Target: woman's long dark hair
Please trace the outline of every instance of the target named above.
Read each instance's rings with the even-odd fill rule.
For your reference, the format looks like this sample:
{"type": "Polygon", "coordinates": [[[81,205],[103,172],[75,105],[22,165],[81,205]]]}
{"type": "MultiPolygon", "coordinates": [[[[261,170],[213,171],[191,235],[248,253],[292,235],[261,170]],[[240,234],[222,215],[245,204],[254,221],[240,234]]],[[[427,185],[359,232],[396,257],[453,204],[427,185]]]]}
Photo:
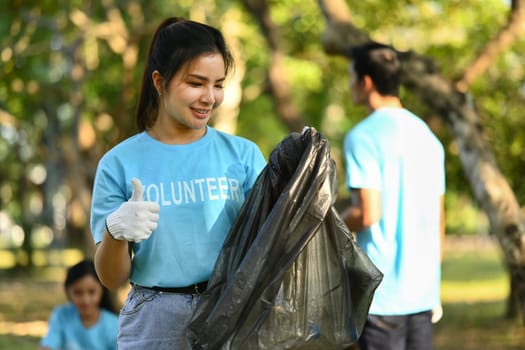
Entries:
{"type": "Polygon", "coordinates": [[[82,278],[87,276],[91,276],[96,279],[103,289],[102,297],[99,306],[109,311],[114,313],[118,313],[118,310],[110,293],[108,289],[102,285],[99,279],[95,269],[94,262],[90,259],[85,259],[70,267],[67,272],[66,278],[64,283],[64,287],[67,295],[67,289],[75,282],[82,278]]]}
{"type": "Polygon", "coordinates": [[[210,53],[220,53],[224,60],[226,75],[233,66],[233,58],[220,31],[213,27],[200,23],[178,17],[172,17],[163,21],[157,29],[150,44],[146,66],[144,70],[136,114],[137,127],[142,131],[152,127],[155,122],[159,104],[158,94],[153,83],[152,74],[156,69],[163,79],[165,89],[173,77],[184,65],[203,54],[210,53]]]}

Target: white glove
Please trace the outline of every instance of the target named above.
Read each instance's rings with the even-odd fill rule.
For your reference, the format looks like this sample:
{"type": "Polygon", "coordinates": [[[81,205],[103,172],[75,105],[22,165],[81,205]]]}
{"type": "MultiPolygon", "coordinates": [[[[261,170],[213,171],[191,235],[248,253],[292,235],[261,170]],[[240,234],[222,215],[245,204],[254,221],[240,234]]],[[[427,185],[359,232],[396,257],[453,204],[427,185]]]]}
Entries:
{"type": "Polygon", "coordinates": [[[156,202],[143,201],[143,197],[144,187],[139,179],[133,178],[131,182],[133,188],[131,197],[128,201],[123,203],[120,207],[108,216],[106,220],[106,227],[108,232],[114,239],[119,240],[133,241],[137,243],[147,238],[151,235],[152,231],[156,229],[158,224],[160,207],[156,202]]]}
{"type": "Polygon", "coordinates": [[[431,320],[433,324],[434,324],[438,323],[441,319],[443,315],[443,310],[441,305],[438,305],[432,309],[432,316],[431,320]]]}

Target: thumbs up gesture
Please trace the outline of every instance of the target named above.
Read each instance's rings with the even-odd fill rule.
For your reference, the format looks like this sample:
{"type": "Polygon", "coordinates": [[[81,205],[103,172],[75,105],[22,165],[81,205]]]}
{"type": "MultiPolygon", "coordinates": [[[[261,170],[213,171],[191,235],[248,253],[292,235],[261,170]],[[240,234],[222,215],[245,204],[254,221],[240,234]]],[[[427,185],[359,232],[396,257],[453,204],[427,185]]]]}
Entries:
{"type": "Polygon", "coordinates": [[[157,203],[143,200],[144,187],[139,179],[134,178],[131,182],[133,190],[131,198],[112,213],[106,219],[106,228],[108,232],[114,239],[119,240],[133,241],[137,243],[148,238],[157,227],[159,216],[160,207],[157,203]]]}

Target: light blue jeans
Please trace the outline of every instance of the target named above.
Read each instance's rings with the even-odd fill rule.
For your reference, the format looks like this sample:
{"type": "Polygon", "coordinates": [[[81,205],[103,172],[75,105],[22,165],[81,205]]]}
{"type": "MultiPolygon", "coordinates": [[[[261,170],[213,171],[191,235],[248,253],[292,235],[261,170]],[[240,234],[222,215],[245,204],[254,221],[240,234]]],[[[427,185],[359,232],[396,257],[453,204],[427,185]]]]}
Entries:
{"type": "Polygon", "coordinates": [[[118,350],[142,350],[146,349],[157,350],[191,350],[191,346],[186,334],[186,329],[190,322],[199,298],[197,295],[159,292],[136,286],[132,286],[119,316],[118,350]]]}

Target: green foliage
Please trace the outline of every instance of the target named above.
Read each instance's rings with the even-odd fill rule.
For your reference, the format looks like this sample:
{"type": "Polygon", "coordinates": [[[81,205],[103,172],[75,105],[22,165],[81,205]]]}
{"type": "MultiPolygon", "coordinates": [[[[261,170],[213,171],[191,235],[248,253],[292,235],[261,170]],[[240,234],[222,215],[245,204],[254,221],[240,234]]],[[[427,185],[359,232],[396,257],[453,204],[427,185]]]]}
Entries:
{"type": "Polygon", "coordinates": [[[254,140],[258,140],[258,145],[261,149],[263,153],[267,158],[277,143],[278,143],[289,133],[280,122],[274,116],[273,106],[272,102],[268,96],[259,98],[255,101],[245,105],[241,105],[241,111],[239,116],[238,127],[242,134],[249,135],[248,137],[254,140]]]}
{"type": "MultiPolygon", "coordinates": [[[[520,175],[525,161],[525,154],[523,150],[525,146],[525,121],[522,116],[525,97],[522,83],[525,78],[525,71],[523,67],[523,60],[516,51],[508,51],[491,68],[483,80],[477,81],[473,88],[473,92],[479,96],[478,102],[482,107],[481,114],[483,118],[483,124],[490,142],[494,150],[499,165],[502,171],[507,177],[521,204],[525,199],[525,187],[520,175]],[[511,74],[512,80],[501,73],[511,74]]],[[[521,43],[519,50],[524,51],[525,45],[521,43]]]]}
{"type": "MultiPolygon", "coordinates": [[[[8,1],[0,13],[0,154],[0,206],[17,225],[26,226],[45,224],[57,229],[56,217],[70,225],[71,214],[60,211],[58,203],[66,202],[66,207],[82,202],[83,192],[74,186],[70,155],[78,156],[88,189],[96,165],[102,154],[114,144],[135,131],[133,115],[149,40],[159,21],[168,16],[181,16],[210,23],[223,28],[238,41],[236,59],[244,74],[242,83],[243,95],[237,125],[238,134],[257,141],[266,156],[289,132],[277,117],[267,86],[267,69],[270,62],[270,52],[257,24],[238,2],[222,0],[146,1],[139,0],[105,1],[46,1],[37,2],[8,1]],[[123,22],[128,45],[136,45],[136,61],[126,64],[125,52],[110,37],[117,27],[103,32],[102,25],[118,23],[120,17],[123,22]],[[45,182],[37,183],[28,171],[38,165],[47,169],[45,182]],[[78,140],[94,135],[85,146],[78,140]],[[86,31],[85,22],[94,25],[86,31]]],[[[509,2],[498,0],[383,1],[377,0],[365,1],[349,0],[348,4],[355,24],[370,33],[373,39],[392,44],[402,50],[412,50],[432,58],[446,78],[456,79],[504,24],[509,14],[509,2]]],[[[286,79],[292,88],[292,97],[306,124],[315,127],[329,139],[333,156],[337,163],[340,197],[346,197],[341,147],[344,134],[367,114],[364,108],[353,105],[348,87],[347,59],[325,55],[320,40],[326,25],[316,1],[276,0],[270,3],[270,15],[277,27],[276,35],[285,53],[286,79]]],[[[521,113],[525,104],[523,56],[525,51],[525,42],[521,39],[500,56],[484,75],[476,79],[470,92],[476,103],[499,165],[515,191],[520,202],[525,202],[525,187],[520,175],[524,160],[525,130],[521,113]]],[[[473,202],[470,186],[466,179],[452,138],[442,122],[429,112],[422,103],[405,91],[402,97],[405,105],[427,120],[445,146],[447,153],[447,221],[449,232],[476,232],[489,230],[477,205],[473,202]]],[[[75,225],[88,227],[85,221],[75,225]]]]}
{"type": "MultiPolygon", "coordinates": [[[[502,29],[509,15],[509,2],[499,0],[481,1],[474,0],[464,1],[453,0],[447,1],[432,1],[414,0],[409,2],[353,1],[349,3],[355,23],[367,28],[374,39],[395,45],[398,49],[415,51],[423,55],[433,58],[443,75],[452,81],[458,78],[466,67],[473,61],[488,42],[502,29]]],[[[470,92],[481,115],[499,166],[515,191],[520,203],[525,202],[525,187],[520,175],[524,160],[523,143],[523,119],[520,112],[525,106],[522,82],[524,78],[522,57],[525,47],[523,40],[519,40],[512,48],[505,52],[489,70],[475,81],[470,92]]],[[[447,232],[465,229],[470,232],[486,227],[486,220],[482,220],[480,225],[475,222],[483,217],[472,195],[470,185],[466,179],[455,144],[450,134],[426,109],[417,99],[405,94],[403,100],[406,106],[428,121],[432,121],[431,126],[443,143],[447,152],[447,208],[450,214],[447,218],[447,232]]]]}
{"type": "Polygon", "coordinates": [[[470,197],[457,191],[452,191],[446,195],[445,201],[446,211],[447,233],[454,234],[468,234],[475,235],[487,233],[490,231],[488,220],[478,207],[473,203],[470,197]]]}

